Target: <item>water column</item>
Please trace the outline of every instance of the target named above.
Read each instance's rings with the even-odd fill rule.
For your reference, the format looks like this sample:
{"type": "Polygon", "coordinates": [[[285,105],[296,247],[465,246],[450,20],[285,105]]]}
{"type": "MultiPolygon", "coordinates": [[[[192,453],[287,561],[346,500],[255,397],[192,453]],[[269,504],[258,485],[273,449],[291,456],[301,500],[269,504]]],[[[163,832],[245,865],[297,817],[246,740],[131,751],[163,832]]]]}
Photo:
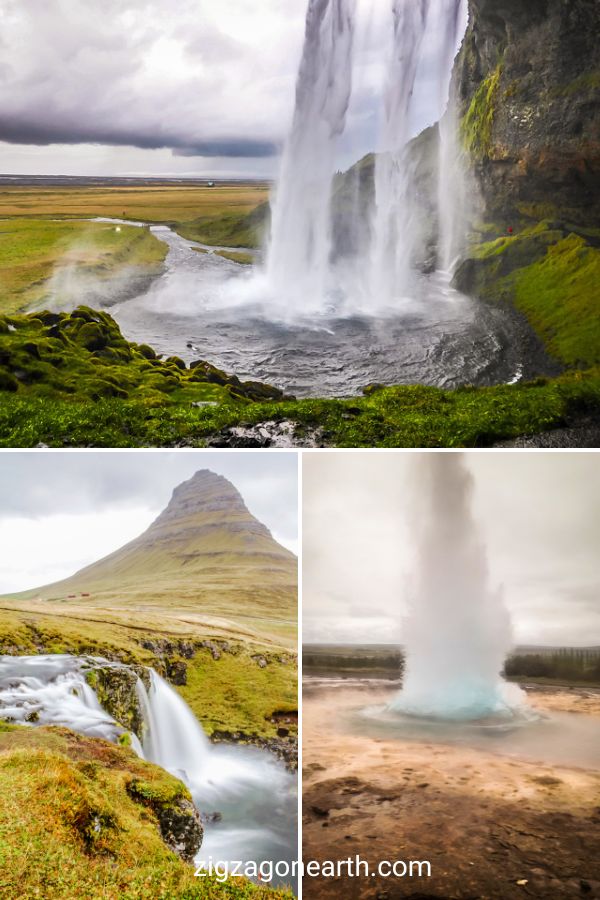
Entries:
{"type": "Polygon", "coordinates": [[[403,639],[406,661],[402,690],[391,705],[395,710],[415,715],[449,719],[474,719],[492,715],[507,715],[522,702],[522,693],[517,686],[507,684],[500,674],[512,642],[511,625],[502,590],[491,587],[485,547],[472,512],[473,480],[460,453],[435,453],[424,455],[415,465],[415,483],[418,487],[419,499],[414,511],[416,555],[410,612],[403,624],[403,639]]]}
{"type": "Polygon", "coordinates": [[[270,291],[280,303],[283,298],[296,311],[300,306],[304,312],[321,308],[324,300],[331,248],[330,204],[337,138],[343,132],[351,93],[355,0],[310,0],[306,20],[305,41],[296,86],[296,99],[292,127],[284,151],[279,181],[273,208],[271,240],[267,256],[267,277],[270,291]]]}

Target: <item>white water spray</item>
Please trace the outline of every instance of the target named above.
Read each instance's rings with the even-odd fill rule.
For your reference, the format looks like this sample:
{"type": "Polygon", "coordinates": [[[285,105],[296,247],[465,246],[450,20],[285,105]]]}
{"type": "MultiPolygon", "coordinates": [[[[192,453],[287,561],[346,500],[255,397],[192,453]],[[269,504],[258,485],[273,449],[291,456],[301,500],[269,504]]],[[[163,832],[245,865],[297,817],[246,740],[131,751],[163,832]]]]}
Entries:
{"type": "Polygon", "coordinates": [[[506,684],[500,673],[511,646],[511,625],[501,590],[491,588],[485,549],[472,513],[473,480],[460,454],[425,454],[418,462],[419,507],[416,513],[416,539],[417,551],[414,591],[410,613],[404,623],[403,634],[406,661],[402,689],[391,705],[394,710],[414,715],[447,719],[476,719],[496,715],[509,716],[524,703],[524,696],[518,686],[506,684]]]}
{"type": "Polygon", "coordinates": [[[296,103],[291,132],[284,151],[279,182],[273,210],[272,236],[267,258],[267,276],[271,289],[277,297],[285,297],[304,306],[321,305],[324,299],[331,246],[331,227],[330,204],[337,138],[343,132],[351,93],[354,0],[310,0],[306,21],[305,43],[296,86],[296,103]]]}

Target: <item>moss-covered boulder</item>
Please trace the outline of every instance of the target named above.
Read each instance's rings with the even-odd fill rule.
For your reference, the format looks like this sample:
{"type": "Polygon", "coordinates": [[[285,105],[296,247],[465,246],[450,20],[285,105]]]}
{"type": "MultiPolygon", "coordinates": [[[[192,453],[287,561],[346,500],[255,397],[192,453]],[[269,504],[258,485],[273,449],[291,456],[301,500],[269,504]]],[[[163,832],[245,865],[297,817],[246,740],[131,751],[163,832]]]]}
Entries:
{"type": "Polygon", "coordinates": [[[126,666],[107,665],[105,666],[96,666],[86,672],[86,680],[95,692],[101,705],[120,725],[136,734],[141,742],[144,738],[144,719],[138,695],[138,675],[136,671],[126,666]]]}
{"type": "Polygon", "coordinates": [[[126,341],[115,321],[108,313],[82,306],[69,313],[57,313],[42,311],[26,315],[0,316],[0,391],[23,392],[46,398],[67,395],[79,400],[98,400],[103,398],[140,399],[152,406],[175,402],[212,402],[233,404],[266,399],[280,399],[284,396],[278,389],[254,382],[241,382],[236,376],[227,374],[204,362],[188,368],[183,360],[175,355],[161,360],[151,347],[126,341]]]}

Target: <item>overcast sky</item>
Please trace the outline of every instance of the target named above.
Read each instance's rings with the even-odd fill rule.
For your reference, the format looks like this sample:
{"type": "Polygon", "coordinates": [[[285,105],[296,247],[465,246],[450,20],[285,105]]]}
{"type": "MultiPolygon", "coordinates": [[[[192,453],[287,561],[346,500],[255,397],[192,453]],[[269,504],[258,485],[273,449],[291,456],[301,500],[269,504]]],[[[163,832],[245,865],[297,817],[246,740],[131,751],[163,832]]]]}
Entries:
{"type": "MultiPolygon", "coordinates": [[[[475,479],[474,510],[486,545],[492,585],[503,585],[517,643],[600,645],[600,455],[593,453],[509,453],[505,452],[465,453],[466,462],[475,479]]],[[[419,484],[415,482],[414,453],[348,453],[304,454],[303,477],[303,640],[307,642],[401,642],[401,619],[404,614],[414,549],[410,509],[419,484]]]]}
{"type": "MultiPolygon", "coordinates": [[[[73,0],[0,0],[0,173],[97,175],[274,176],[277,170],[277,154],[287,132],[293,110],[296,72],[302,47],[307,0],[73,0]]],[[[343,168],[376,146],[377,118],[381,101],[387,38],[391,33],[391,0],[357,0],[357,18],[355,90],[345,139],[341,142],[339,165],[343,168]]],[[[424,44],[426,51],[417,86],[417,111],[413,123],[413,133],[435,120],[440,110],[435,79],[435,39],[424,44]]]]}
{"type": "Polygon", "coordinates": [[[297,460],[295,452],[223,452],[203,450],[199,452],[13,452],[2,452],[0,464],[0,593],[37,587],[67,576],[118,548],[144,531],[167,504],[174,488],[203,467],[227,477],[240,492],[251,513],[267,526],[280,543],[297,553],[297,460]]]}

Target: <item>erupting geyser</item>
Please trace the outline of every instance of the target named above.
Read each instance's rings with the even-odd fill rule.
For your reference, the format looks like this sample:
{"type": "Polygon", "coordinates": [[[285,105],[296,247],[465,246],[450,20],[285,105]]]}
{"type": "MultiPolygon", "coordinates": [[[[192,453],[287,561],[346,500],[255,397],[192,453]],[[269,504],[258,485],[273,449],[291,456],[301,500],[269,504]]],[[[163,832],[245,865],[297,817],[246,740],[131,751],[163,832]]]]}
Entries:
{"type": "Polygon", "coordinates": [[[419,507],[416,512],[416,568],[410,612],[404,623],[403,636],[406,663],[402,689],[390,706],[394,710],[412,715],[449,719],[478,719],[490,716],[512,716],[524,703],[524,695],[518,686],[506,683],[500,674],[511,645],[511,625],[501,590],[490,585],[485,549],[472,513],[473,480],[460,454],[425,454],[418,462],[419,507]]]}

